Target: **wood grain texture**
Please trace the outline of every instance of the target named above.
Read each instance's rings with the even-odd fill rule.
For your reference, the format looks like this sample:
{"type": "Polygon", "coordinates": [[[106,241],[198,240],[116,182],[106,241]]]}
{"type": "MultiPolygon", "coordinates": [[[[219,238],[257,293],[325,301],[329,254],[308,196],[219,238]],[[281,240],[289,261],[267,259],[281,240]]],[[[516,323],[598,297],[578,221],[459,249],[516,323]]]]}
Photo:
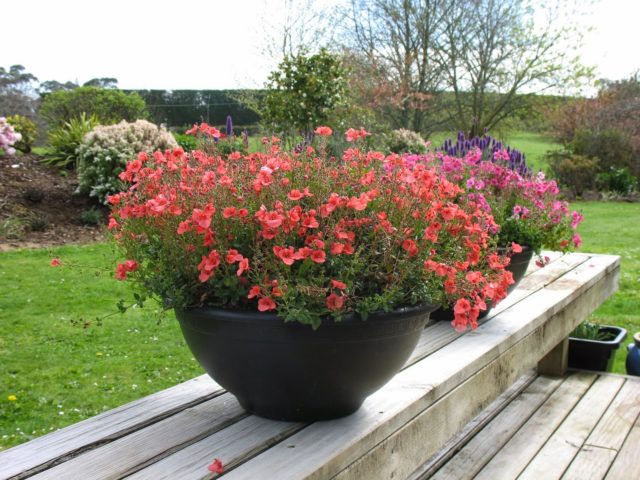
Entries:
{"type": "Polygon", "coordinates": [[[615,458],[618,452],[614,450],[592,446],[585,445],[581,449],[570,466],[561,478],[564,480],[599,480],[603,479],[615,458]]]}
{"type": "Polygon", "coordinates": [[[540,361],[538,364],[538,372],[542,375],[546,375],[560,377],[566,373],[568,365],[568,360],[569,338],[565,338],[544,357],[540,361]]]}
{"type": "Polygon", "coordinates": [[[640,414],[640,378],[634,377],[627,380],[610,406],[596,426],[586,442],[586,445],[619,450],[633,425],[640,414]]]}
{"type": "Polygon", "coordinates": [[[640,445],[640,418],[638,418],[634,424],[611,467],[607,473],[606,480],[617,480],[631,478],[640,471],[640,455],[638,446],[640,445]],[[632,476],[629,476],[630,472],[632,476]]]}
{"type": "Polygon", "coordinates": [[[38,480],[77,479],[87,480],[106,479],[118,479],[137,471],[147,465],[224,428],[247,415],[232,395],[227,393],[203,403],[186,409],[170,417],[107,444],[84,453],[66,462],[36,474],[33,478],[38,480]]]}
{"type": "MultiPolygon", "coordinates": [[[[529,370],[486,408],[469,422],[454,436],[440,447],[439,451],[425,463],[423,464],[410,475],[406,480],[417,480],[430,478],[442,467],[453,458],[481,431],[483,431],[510,403],[518,398],[523,391],[531,386],[537,378],[537,373],[533,370],[529,370]]],[[[557,380],[557,384],[561,383],[557,380]]]]}
{"type": "MultiPolygon", "coordinates": [[[[252,457],[304,427],[302,423],[278,422],[253,416],[249,416],[221,431],[215,433],[129,476],[126,480],[200,480],[208,475],[207,467],[215,458],[222,459],[225,471],[230,471],[240,462],[252,457]]],[[[298,461],[295,450],[291,449],[291,462],[298,461]]],[[[267,471],[264,478],[269,478],[267,471]]]]}
{"type": "Polygon", "coordinates": [[[172,415],[176,412],[190,406],[195,405],[222,393],[221,387],[205,374],[191,380],[119,407],[78,423],[12,448],[0,453],[0,479],[13,478],[22,478],[28,474],[39,471],[61,462],[73,455],[120,437],[145,426],[172,415]]]}
{"type": "Polygon", "coordinates": [[[633,377],[627,379],[607,410],[593,430],[564,475],[562,479],[584,479],[588,478],[601,479],[605,476],[627,437],[630,431],[640,414],[640,379],[633,377]]]}
{"type": "Polygon", "coordinates": [[[568,467],[601,417],[609,406],[624,383],[623,379],[612,377],[599,377],[589,390],[527,466],[518,478],[522,480],[538,480],[544,478],[560,478],[568,467]]]}
{"type": "Polygon", "coordinates": [[[578,372],[568,377],[535,413],[485,466],[474,478],[478,480],[515,479],[544,445],[548,439],[567,416],[596,379],[596,373],[578,372]]]}
{"type": "MultiPolygon", "coordinates": [[[[472,479],[509,440],[519,429],[539,408],[562,383],[561,379],[545,377],[539,377],[505,408],[481,431],[476,435],[447,463],[430,478],[434,480],[445,480],[454,479],[459,480],[472,479]]],[[[426,475],[420,478],[427,478],[426,475]]]]}

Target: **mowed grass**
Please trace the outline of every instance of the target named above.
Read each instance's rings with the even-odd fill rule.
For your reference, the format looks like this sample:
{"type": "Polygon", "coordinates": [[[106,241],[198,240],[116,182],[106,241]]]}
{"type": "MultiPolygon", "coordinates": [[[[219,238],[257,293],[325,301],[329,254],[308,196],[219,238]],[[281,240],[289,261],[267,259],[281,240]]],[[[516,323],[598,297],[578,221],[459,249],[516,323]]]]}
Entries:
{"type": "Polygon", "coordinates": [[[586,218],[579,228],[584,243],[579,250],[586,252],[613,254],[621,256],[621,274],[618,291],[591,316],[591,320],[603,324],[620,326],[628,330],[628,337],[616,354],[613,372],[625,374],[626,345],[633,342],[632,335],[640,330],[640,203],[608,202],[573,202],[572,207],[582,212],[586,218]]]}
{"type": "Polygon", "coordinates": [[[73,319],[93,320],[97,316],[117,311],[116,304],[120,298],[131,300],[132,295],[128,285],[113,278],[112,267],[115,256],[108,245],[97,244],[83,247],[68,246],[51,250],[24,250],[0,253],[0,387],[0,449],[4,449],[191,378],[203,373],[186,346],[174,317],[169,313],[158,326],[159,306],[150,304],[143,309],[133,309],[123,316],[118,314],[104,320],[102,326],[93,325],[86,329],[70,324],[73,319]],[[48,264],[55,255],[67,263],[87,265],[87,268],[53,268],[48,264]]]}

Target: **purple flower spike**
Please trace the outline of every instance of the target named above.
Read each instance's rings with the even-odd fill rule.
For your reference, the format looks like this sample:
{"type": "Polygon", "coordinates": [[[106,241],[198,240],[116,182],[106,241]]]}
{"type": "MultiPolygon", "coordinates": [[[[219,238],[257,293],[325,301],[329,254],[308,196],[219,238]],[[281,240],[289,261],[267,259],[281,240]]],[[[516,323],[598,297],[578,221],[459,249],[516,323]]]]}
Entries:
{"type": "Polygon", "coordinates": [[[229,136],[233,136],[233,125],[231,116],[229,114],[226,119],[226,135],[229,136]]]}

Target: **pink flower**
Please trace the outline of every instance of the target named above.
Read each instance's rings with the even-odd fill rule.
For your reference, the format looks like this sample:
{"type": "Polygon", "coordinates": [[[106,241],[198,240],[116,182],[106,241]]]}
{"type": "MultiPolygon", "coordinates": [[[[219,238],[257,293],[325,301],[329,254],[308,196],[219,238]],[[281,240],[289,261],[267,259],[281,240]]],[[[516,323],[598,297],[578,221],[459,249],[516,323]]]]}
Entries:
{"type": "Polygon", "coordinates": [[[344,302],[344,297],[336,295],[335,293],[331,293],[327,298],[326,303],[328,309],[331,310],[338,310],[343,308],[344,302]]]}
{"type": "Polygon", "coordinates": [[[346,284],[340,281],[332,279],[331,281],[332,287],[332,288],[336,288],[341,290],[345,290],[347,286],[346,285],[346,284]]]}
{"type": "Polygon", "coordinates": [[[213,463],[208,466],[208,470],[215,473],[220,474],[224,473],[224,470],[222,462],[220,460],[216,458],[213,462],[213,463]]]}
{"type": "Polygon", "coordinates": [[[331,128],[326,126],[320,126],[315,129],[314,133],[320,136],[329,136],[333,133],[331,128]]]}
{"type": "Polygon", "coordinates": [[[268,311],[277,309],[276,308],[276,304],[273,299],[272,299],[268,297],[264,297],[259,299],[258,306],[258,310],[262,312],[268,311]]]}
{"type": "Polygon", "coordinates": [[[52,267],[56,267],[62,265],[62,263],[60,259],[56,257],[51,260],[50,264],[52,267]]]}

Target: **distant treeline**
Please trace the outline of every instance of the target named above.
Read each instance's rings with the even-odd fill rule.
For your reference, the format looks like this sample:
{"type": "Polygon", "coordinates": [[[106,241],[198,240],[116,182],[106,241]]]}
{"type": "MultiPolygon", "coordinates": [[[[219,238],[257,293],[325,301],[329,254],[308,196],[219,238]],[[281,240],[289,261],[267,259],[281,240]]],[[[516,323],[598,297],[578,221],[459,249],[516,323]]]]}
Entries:
{"type": "Polygon", "coordinates": [[[145,102],[152,121],[157,124],[164,124],[169,127],[181,127],[201,122],[205,122],[214,125],[224,125],[229,114],[231,116],[235,125],[244,126],[257,124],[260,119],[259,113],[241,100],[246,98],[258,102],[265,93],[260,90],[124,90],[128,92],[135,92],[141,96],[145,102]]]}
{"type": "MultiPolygon", "coordinates": [[[[240,126],[248,126],[257,125],[260,119],[256,106],[260,104],[265,94],[265,90],[125,90],[125,92],[137,92],[145,102],[152,121],[157,124],[164,124],[168,127],[182,127],[205,121],[213,125],[224,125],[228,114],[232,117],[234,124],[240,126]]],[[[505,123],[504,127],[533,131],[543,131],[548,128],[547,119],[548,113],[567,101],[566,97],[547,95],[522,94],[516,96],[511,113],[505,123]]],[[[457,127],[446,121],[448,108],[454,108],[453,94],[447,92],[441,92],[435,95],[427,116],[426,127],[429,133],[436,131],[451,131],[457,127]]],[[[387,125],[391,128],[399,128],[395,125],[387,125]]]]}

